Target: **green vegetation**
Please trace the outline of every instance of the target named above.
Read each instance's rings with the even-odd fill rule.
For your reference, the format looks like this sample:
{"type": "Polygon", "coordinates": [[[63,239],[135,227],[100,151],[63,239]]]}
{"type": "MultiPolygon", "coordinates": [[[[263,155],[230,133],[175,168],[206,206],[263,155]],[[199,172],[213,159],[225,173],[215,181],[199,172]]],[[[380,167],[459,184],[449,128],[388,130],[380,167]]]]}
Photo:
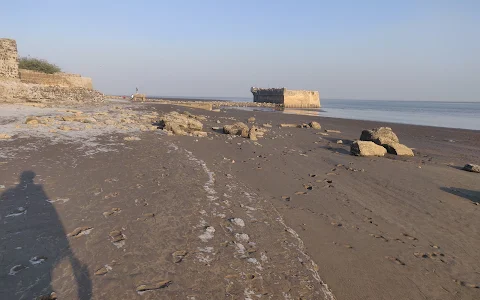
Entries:
{"type": "Polygon", "coordinates": [[[23,57],[19,59],[19,67],[20,69],[24,69],[51,74],[56,73],[61,71],[60,67],[45,60],[41,59],[27,57],[23,57]]]}

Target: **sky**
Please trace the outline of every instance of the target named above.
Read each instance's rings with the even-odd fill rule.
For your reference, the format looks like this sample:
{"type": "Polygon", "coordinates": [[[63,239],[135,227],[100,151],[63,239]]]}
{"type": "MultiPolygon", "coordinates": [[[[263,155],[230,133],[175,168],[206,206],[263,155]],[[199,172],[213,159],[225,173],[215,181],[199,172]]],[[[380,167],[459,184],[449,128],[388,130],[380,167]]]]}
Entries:
{"type": "Polygon", "coordinates": [[[97,0],[67,1],[63,0],[49,1],[0,0],[0,36],[16,39],[20,56],[29,56],[45,59],[58,65],[66,72],[77,73],[93,78],[94,87],[107,94],[133,94],[136,86],[143,94],[164,96],[215,97],[251,97],[250,87],[286,87],[290,89],[319,90],[321,98],[340,99],[454,101],[480,101],[480,0],[353,1],[291,0],[243,0],[239,1],[189,0],[107,1],[97,0]]]}

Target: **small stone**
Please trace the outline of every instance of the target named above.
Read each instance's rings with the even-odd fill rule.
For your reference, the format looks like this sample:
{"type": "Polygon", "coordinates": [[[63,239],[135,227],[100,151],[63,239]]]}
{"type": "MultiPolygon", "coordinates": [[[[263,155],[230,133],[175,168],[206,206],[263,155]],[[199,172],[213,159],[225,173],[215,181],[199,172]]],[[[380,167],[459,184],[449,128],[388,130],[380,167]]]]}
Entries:
{"type": "Polygon", "coordinates": [[[337,130],[327,130],[329,129],[325,130],[325,132],[330,133],[341,133],[341,131],[337,130]]]}
{"type": "Polygon", "coordinates": [[[337,140],[336,143],[339,144],[343,144],[343,141],[341,140],[337,140]]]}
{"type": "Polygon", "coordinates": [[[309,126],[314,129],[321,129],[321,125],[317,122],[313,121],[309,123],[309,126]]]}
{"type": "Polygon", "coordinates": [[[262,125],[262,126],[266,128],[270,128],[273,126],[270,124],[266,123],[262,125]]]}
{"type": "Polygon", "coordinates": [[[11,139],[12,136],[8,134],[2,133],[0,133],[0,139],[11,139]]]}
{"type": "Polygon", "coordinates": [[[231,223],[240,227],[245,227],[245,223],[243,219],[239,218],[232,218],[228,220],[231,222],[231,223]]]}
{"type": "Polygon", "coordinates": [[[281,126],[279,127],[284,128],[296,128],[301,125],[295,124],[286,124],[284,123],[279,125],[281,126]]]}
{"type": "Polygon", "coordinates": [[[466,164],[463,168],[463,170],[471,172],[480,173],[480,165],[472,164],[466,164]]]}
{"type": "Polygon", "coordinates": [[[249,118],[248,119],[248,123],[254,123],[256,119],[254,118],[256,117],[251,117],[249,118]]]}
{"type": "Polygon", "coordinates": [[[125,137],[124,140],[127,141],[137,141],[142,140],[138,137],[132,136],[128,137],[125,137]]]}

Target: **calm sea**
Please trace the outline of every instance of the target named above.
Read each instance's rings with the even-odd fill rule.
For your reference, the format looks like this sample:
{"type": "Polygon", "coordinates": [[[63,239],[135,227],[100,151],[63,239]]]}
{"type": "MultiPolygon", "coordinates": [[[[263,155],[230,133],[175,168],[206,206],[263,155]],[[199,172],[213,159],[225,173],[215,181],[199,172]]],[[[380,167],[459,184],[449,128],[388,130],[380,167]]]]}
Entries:
{"type": "Polygon", "coordinates": [[[480,102],[442,102],[420,101],[380,101],[358,100],[330,100],[326,99],[321,101],[322,107],[317,113],[322,116],[329,117],[378,121],[443,127],[480,130],[480,102]]]}
{"type": "MultiPolygon", "coordinates": [[[[389,101],[367,100],[343,100],[321,99],[322,108],[318,109],[285,109],[283,113],[310,115],[326,117],[366,120],[397,123],[411,124],[442,127],[480,130],[480,102],[446,102],[424,101],[389,101]]],[[[252,98],[230,97],[210,97],[207,99],[251,102],[252,98]]],[[[245,108],[240,108],[247,110],[271,110],[269,109],[245,108]]]]}

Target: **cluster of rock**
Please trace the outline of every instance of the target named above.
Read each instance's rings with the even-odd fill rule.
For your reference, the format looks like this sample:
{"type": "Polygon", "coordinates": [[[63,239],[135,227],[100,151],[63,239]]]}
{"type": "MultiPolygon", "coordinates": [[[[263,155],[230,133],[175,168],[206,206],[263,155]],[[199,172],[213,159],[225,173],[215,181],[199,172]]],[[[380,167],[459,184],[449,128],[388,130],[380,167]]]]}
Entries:
{"type": "Polygon", "coordinates": [[[399,142],[397,135],[388,127],[381,127],[370,130],[363,130],[359,141],[354,141],[351,146],[351,154],[359,156],[384,156],[387,152],[392,154],[406,156],[415,156],[412,150],[399,142]]]}
{"type": "Polygon", "coordinates": [[[118,108],[109,111],[91,112],[84,112],[79,110],[69,109],[59,110],[59,112],[63,112],[64,114],[49,116],[30,116],[25,119],[24,124],[31,127],[37,127],[46,128],[53,133],[59,131],[79,131],[97,129],[109,127],[117,129],[121,131],[128,131],[132,130],[149,131],[158,130],[157,126],[151,125],[158,119],[158,113],[154,112],[147,114],[143,114],[130,110],[118,108]]]}
{"type": "Polygon", "coordinates": [[[160,129],[164,130],[171,134],[180,135],[188,135],[192,136],[203,137],[207,136],[207,133],[203,131],[203,123],[199,122],[207,119],[202,116],[197,116],[187,112],[180,113],[173,111],[162,116],[157,123],[160,129]]]}
{"type": "MultiPolygon", "coordinates": [[[[249,126],[242,122],[238,122],[231,125],[225,125],[223,128],[223,133],[236,136],[240,136],[244,138],[248,138],[255,141],[264,136],[266,129],[257,127],[253,124],[249,129],[249,126]]],[[[254,118],[253,120],[249,119],[250,123],[254,122],[254,118]]]]}
{"type": "Polygon", "coordinates": [[[13,80],[0,80],[0,102],[12,103],[25,102],[33,102],[47,104],[47,105],[54,104],[65,104],[69,105],[74,104],[89,104],[102,103],[104,100],[104,95],[97,91],[80,87],[70,87],[50,86],[46,85],[25,83],[13,80]]]}

